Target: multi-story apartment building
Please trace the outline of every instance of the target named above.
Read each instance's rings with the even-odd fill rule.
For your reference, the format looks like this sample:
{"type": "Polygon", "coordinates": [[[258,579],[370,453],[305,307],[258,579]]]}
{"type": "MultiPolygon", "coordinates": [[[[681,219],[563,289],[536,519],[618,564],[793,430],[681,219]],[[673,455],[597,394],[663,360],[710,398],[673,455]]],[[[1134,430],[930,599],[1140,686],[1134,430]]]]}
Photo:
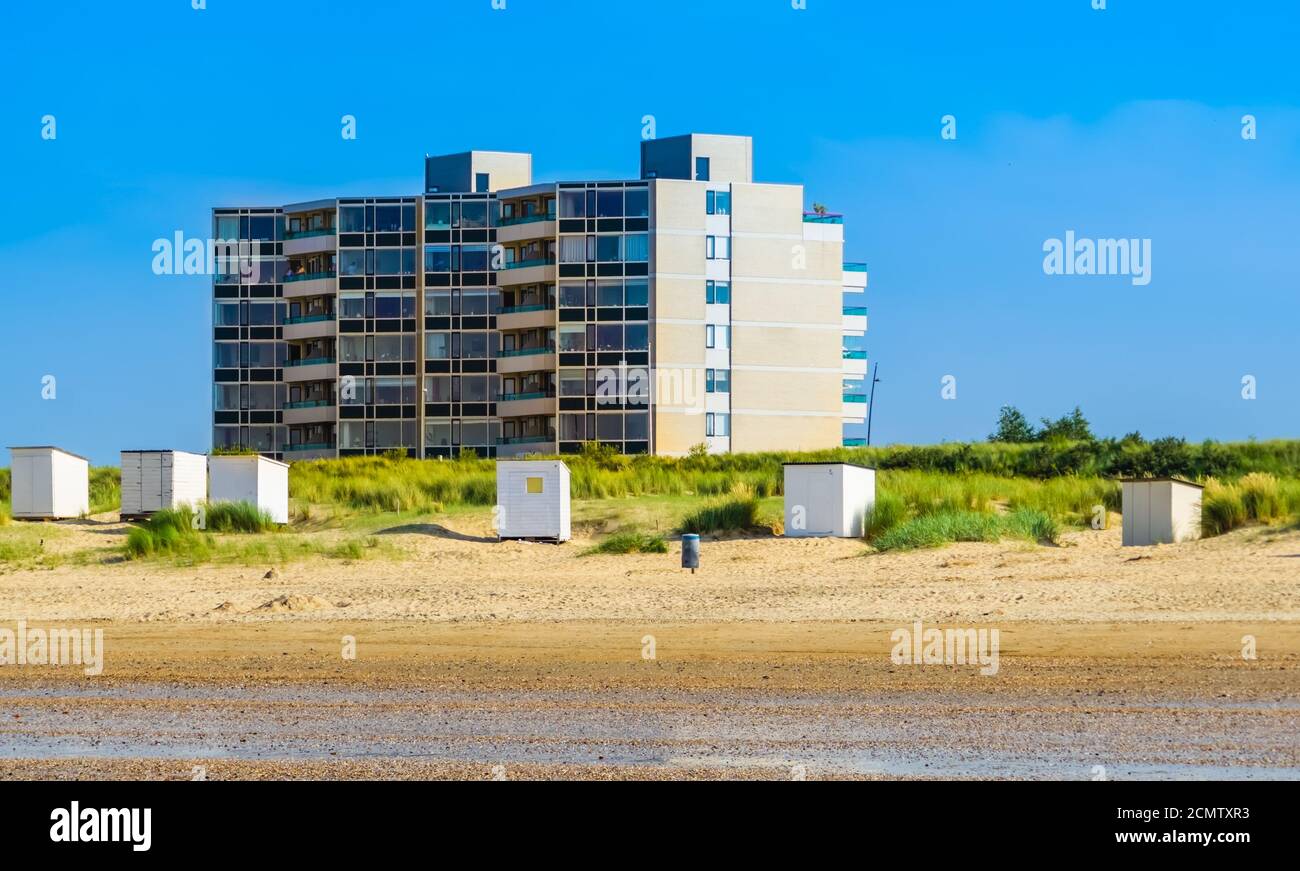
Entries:
{"type": "Polygon", "coordinates": [[[838,215],[805,212],[803,186],[753,182],[750,138],[696,134],[642,142],[640,179],[533,183],[530,154],[478,151],[426,159],[424,194],[416,196],[331,199],[273,207],[214,209],[214,237],[258,244],[251,263],[219,269],[214,278],[214,446],[246,446],[288,460],[400,451],[416,457],[451,457],[467,450],[486,456],[573,452],[595,440],[627,453],[683,454],[702,443],[713,452],[814,449],[840,445],[847,428],[865,419],[866,266],[843,262],[843,221],[838,215]]]}

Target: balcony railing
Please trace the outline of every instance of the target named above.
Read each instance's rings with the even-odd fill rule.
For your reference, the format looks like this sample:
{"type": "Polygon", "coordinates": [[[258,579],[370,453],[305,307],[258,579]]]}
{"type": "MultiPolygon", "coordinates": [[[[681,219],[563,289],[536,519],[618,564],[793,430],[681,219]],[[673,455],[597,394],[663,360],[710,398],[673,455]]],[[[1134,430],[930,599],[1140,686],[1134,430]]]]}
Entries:
{"type": "Polygon", "coordinates": [[[335,313],[326,313],[320,314],[290,317],[284,321],[285,325],[303,324],[308,323],[331,321],[335,320],[335,313]]]}
{"type": "Polygon", "coordinates": [[[857,350],[845,349],[842,351],[843,359],[860,360],[867,360],[867,351],[863,350],[857,350]]]}
{"type": "Polygon", "coordinates": [[[319,443],[302,443],[288,444],[284,446],[285,451],[291,452],[296,451],[323,450],[334,450],[335,444],[328,442],[321,442],[319,443]]]}
{"type": "Polygon", "coordinates": [[[554,213],[541,214],[518,216],[507,218],[503,218],[499,221],[498,226],[503,227],[537,222],[557,220],[554,213]]]}
{"type": "Polygon", "coordinates": [[[865,306],[845,306],[842,313],[846,316],[856,316],[865,317],[868,313],[868,308],[865,306]]]}
{"type": "Polygon", "coordinates": [[[861,394],[845,393],[843,396],[843,401],[847,403],[866,403],[867,399],[865,395],[861,394]]]}
{"type": "Polygon", "coordinates": [[[551,354],[555,353],[555,349],[552,345],[545,347],[529,348],[506,350],[499,351],[499,357],[514,357],[551,354]]]}
{"type": "Polygon", "coordinates": [[[333,270],[320,272],[284,275],[283,282],[288,283],[292,282],[335,278],[338,273],[333,270]]]}
{"type": "Polygon", "coordinates": [[[335,403],[331,400],[306,400],[302,401],[285,402],[284,409],[300,409],[324,407],[332,407],[335,403]]]}
{"type": "Polygon", "coordinates": [[[502,402],[508,402],[534,399],[551,398],[555,398],[555,392],[541,391],[536,392],[502,394],[497,401],[502,402]]]}
{"type": "Polygon", "coordinates": [[[802,215],[804,223],[827,224],[843,224],[843,214],[806,212],[802,215]]]}
{"type": "Polygon", "coordinates": [[[322,357],[305,358],[294,360],[287,360],[284,365],[288,367],[327,364],[332,364],[336,362],[336,358],[332,356],[322,357]]]}
{"type": "Polygon", "coordinates": [[[865,438],[843,438],[842,443],[844,447],[862,447],[866,446],[866,442],[865,438]]]}
{"type": "Polygon", "coordinates": [[[864,262],[845,262],[843,265],[843,271],[858,272],[867,272],[867,264],[864,262]]]}
{"type": "Polygon", "coordinates": [[[555,265],[555,258],[541,258],[519,261],[509,262],[505,263],[503,268],[508,270],[513,269],[541,266],[555,265]]]}
{"type": "Polygon", "coordinates": [[[548,305],[539,304],[537,305],[531,305],[508,307],[503,307],[499,309],[498,314],[514,314],[548,310],[552,307],[548,305]]]}
{"type": "Polygon", "coordinates": [[[318,229],[294,231],[286,231],[284,235],[285,240],[335,235],[335,228],[324,228],[318,229]]]}
{"type": "Polygon", "coordinates": [[[540,436],[531,436],[504,438],[498,438],[495,442],[499,445],[534,444],[535,443],[547,443],[556,441],[554,435],[542,435],[540,436]]]}

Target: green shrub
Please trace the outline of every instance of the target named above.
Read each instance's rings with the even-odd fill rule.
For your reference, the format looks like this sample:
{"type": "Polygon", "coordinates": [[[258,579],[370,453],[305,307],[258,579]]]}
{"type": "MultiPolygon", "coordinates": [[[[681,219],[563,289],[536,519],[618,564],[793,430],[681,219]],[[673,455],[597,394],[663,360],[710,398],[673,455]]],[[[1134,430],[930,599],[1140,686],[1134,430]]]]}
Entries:
{"type": "Polygon", "coordinates": [[[634,529],[625,529],[617,532],[584,551],[581,555],[644,553],[666,554],[669,550],[667,542],[662,535],[648,533],[634,529]]]}

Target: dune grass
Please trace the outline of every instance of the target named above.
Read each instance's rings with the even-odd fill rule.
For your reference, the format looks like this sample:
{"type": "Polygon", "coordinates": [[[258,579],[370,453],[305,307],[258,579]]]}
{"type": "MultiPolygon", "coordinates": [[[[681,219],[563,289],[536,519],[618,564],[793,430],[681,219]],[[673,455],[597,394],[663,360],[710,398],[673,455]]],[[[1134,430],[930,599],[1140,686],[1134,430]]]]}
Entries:
{"type": "Polygon", "coordinates": [[[637,529],[625,529],[617,532],[579,554],[585,556],[604,554],[613,554],[646,553],[663,554],[669,551],[667,542],[663,535],[656,533],[650,533],[637,529]]]}
{"type": "Polygon", "coordinates": [[[322,556],[345,560],[360,560],[387,550],[375,536],[332,542],[313,537],[282,532],[267,513],[248,503],[215,503],[206,505],[198,512],[188,506],[156,512],[147,521],[131,530],[123,547],[123,554],[130,560],[163,560],[182,565],[195,565],[209,562],[254,564],[263,563],[282,563],[314,556],[322,556]]]}
{"type": "Polygon", "coordinates": [[[994,513],[971,510],[959,511],[945,510],[911,518],[894,525],[873,539],[872,544],[877,551],[894,551],[936,547],[955,542],[994,542],[1006,537],[1014,537],[1037,543],[1057,543],[1060,531],[1055,521],[1042,510],[1030,508],[1020,508],[1005,517],[994,513]]]}

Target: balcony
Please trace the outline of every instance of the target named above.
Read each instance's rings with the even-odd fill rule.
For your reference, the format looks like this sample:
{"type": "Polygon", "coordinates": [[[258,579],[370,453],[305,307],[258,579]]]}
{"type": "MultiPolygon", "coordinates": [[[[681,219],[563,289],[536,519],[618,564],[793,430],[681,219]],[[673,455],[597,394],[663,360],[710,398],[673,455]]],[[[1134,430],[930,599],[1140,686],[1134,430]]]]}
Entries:
{"type": "Polygon", "coordinates": [[[285,361],[282,379],[286,382],[295,382],[330,380],[334,380],[337,374],[336,359],[332,356],[327,357],[316,357],[285,361]]]}
{"type": "Polygon", "coordinates": [[[289,340],[330,337],[335,335],[335,314],[329,313],[288,318],[284,321],[283,336],[285,340],[289,340]]]}
{"type": "Polygon", "coordinates": [[[865,350],[843,349],[842,354],[842,368],[843,374],[851,376],[864,376],[868,370],[867,354],[865,350]]]}
{"type": "Polygon", "coordinates": [[[283,241],[283,252],[285,256],[292,256],[331,252],[336,249],[336,234],[334,229],[328,228],[291,232],[286,232],[283,241]]]}
{"type": "Polygon", "coordinates": [[[855,291],[863,290],[867,287],[868,279],[867,264],[859,262],[845,262],[843,266],[843,273],[842,284],[844,288],[855,291]]]}
{"type": "Polygon", "coordinates": [[[497,329],[503,331],[554,327],[556,323],[556,311],[553,305],[540,304],[536,305],[509,307],[500,309],[497,315],[497,329]]]}
{"type": "Polygon", "coordinates": [[[530,436],[510,438],[498,438],[497,443],[497,458],[507,458],[520,456],[528,454],[557,454],[556,440],[554,435],[544,435],[542,436],[530,436]]]}
{"type": "Polygon", "coordinates": [[[314,296],[332,295],[336,293],[337,285],[336,278],[337,272],[331,271],[285,275],[282,280],[284,287],[283,294],[285,298],[296,298],[314,296]]]}
{"type": "Polygon", "coordinates": [[[556,353],[554,347],[540,347],[498,351],[497,368],[497,373],[511,373],[552,370],[556,368],[556,353]]]}
{"type": "Polygon", "coordinates": [[[862,447],[866,446],[866,438],[843,438],[842,443],[844,447],[862,447]]]}
{"type": "Polygon", "coordinates": [[[554,258],[540,258],[506,263],[497,275],[497,285],[542,284],[549,284],[554,283],[556,275],[556,264],[554,258]]]}
{"type": "Polygon", "coordinates": [[[336,458],[337,454],[336,446],[328,441],[318,443],[308,443],[288,444],[284,446],[284,458],[289,462],[336,458]]]}
{"type": "Polygon", "coordinates": [[[289,426],[318,423],[333,422],[336,418],[335,406],[332,400],[313,400],[315,401],[286,402],[283,408],[283,423],[289,426]]]}
{"type": "Polygon", "coordinates": [[[501,243],[510,243],[539,238],[550,238],[555,236],[557,228],[555,214],[540,214],[501,219],[497,224],[497,240],[501,243]]]}
{"type": "Polygon", "coordinates": [[[863,306],[843,306],[842,330],[847,334],[862,335],[868,330],[867,307],[863,306]]]}
{"type": "Polygon", "coordinates": [[[803,212],[803,223],[843,225],[845,217],[841,214],[833,213],[803,212]]]}
{"type": "Polygon", "coordinates": [[[497,402],[497,415],[502,418],[511,417],[549,416],[556,412],[556,401],[555,394],[542,391],[528,393],[504,394],[500,396],[497,402]]]}

